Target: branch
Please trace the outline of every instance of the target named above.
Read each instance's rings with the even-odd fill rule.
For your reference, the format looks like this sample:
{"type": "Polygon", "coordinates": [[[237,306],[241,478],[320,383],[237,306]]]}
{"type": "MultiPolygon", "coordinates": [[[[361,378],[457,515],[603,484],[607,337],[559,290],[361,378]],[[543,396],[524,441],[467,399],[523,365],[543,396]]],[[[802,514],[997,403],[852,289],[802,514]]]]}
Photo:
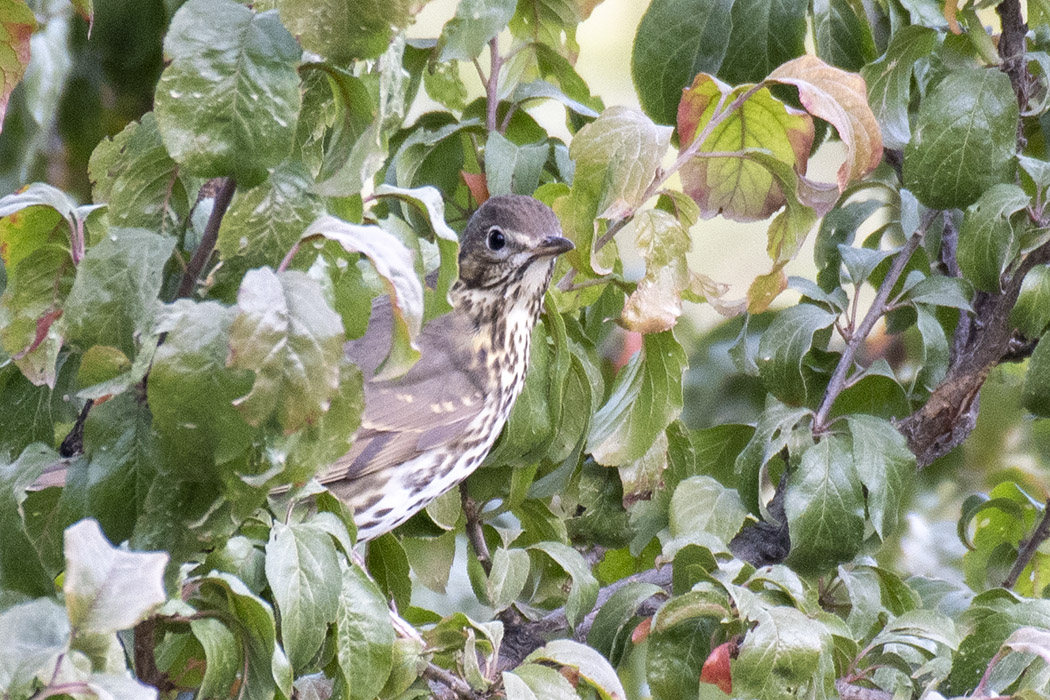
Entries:
{"type": "Polygon", "coordinates": [[[1025,275],[1035,265],[1050,262],[1050,243],[1046,243],[1025,257],[1004,284],[1003,292],[996,294],[979,294],[975,300],[973,317],[960,321],[952,360],[946,376],[933,392],[927,402],[911,415],[895,423],[898,430],[905,436],[920,468],[927,466],[939,457],[949,452],[966,438],[975,426],[977,402],[980,390],[989,372],[1009,355],[1016,344],[1009,315],[1016,302],[1025,275]]]}
{"type": "Polygon", "coordinates": [[[455,697],[459,697],[468,700],[478,700],[484,696],[476,692],[466,681],[450,672],[432,663],[430,663],[423,671],[422,676],[429,681],[443,685],[449,689],[455,697]]]}
{"type": "Polygon", "coordinates": [[[213,207],[200,242],[189,263],[178,290],[178,297],[182,298],[190,296],[204,267],[211,256],[215,246],[221,222],[230,203],[236,187],[236,180],[232,177],[227,177],[223,181],[216,195],[213,207]]]}
{"type": "MultiPolygon", "coordinates": [[[[997,49],[1002,62],[1001,70],[1010,78],[1020,109],[1024,111],[1027,105],[1032,85],[1032,79],[1027,67],[1026,52],[1026,38],[1027,29],[1018,0],[1004,0],[994,8],[1001,21],[1001,32],[997,49]]],[[[1024,138],[1019,129],[1019,142],[1024,138]]],[[[1023,142],[1018,145],[1023,147],[1023,142]]]]}
{"type": "Polygon", "coordinates": [[[819,435],[827,429],[828,417],[834,402],[845,387],[847,375],[853,364],[857,350],[864,343],[875,324],[886,313],[886,303],[893,288],[922,239],[925,226],[913,234],[895,257],[877,292],[876,296],[863,320],[852,333],[840,359],[833,373],[813,421],[813,433],[819,435]]]}
{"type": "Polygon", "coordinates": [[[839,694],[841,700],[892,700],[893,694],[882,690],[862,687],[852,684],[843,679],[836,679],[835,683],[835,687],[839,694]]]}
{"type": "Polygon", "coordinates": [[[1012,567],[1002,584],[1003,588],[1012,589],[1018,580],[1021,574],[1030,561],[1041,544],[1050,537],[1050,498],[1044,505],[1044,511],[1043,516],[1030,537],[1024,542],[1012,567]]]}

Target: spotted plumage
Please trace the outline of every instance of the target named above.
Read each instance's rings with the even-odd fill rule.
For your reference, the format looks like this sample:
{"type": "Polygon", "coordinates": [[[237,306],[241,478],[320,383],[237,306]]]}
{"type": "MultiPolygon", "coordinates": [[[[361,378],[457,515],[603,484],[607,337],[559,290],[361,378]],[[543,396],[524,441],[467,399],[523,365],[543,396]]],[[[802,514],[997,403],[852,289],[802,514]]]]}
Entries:
{"type": "Polygon", "coordinates": [[[421,358],[403,377],[382,382],[372,377],[389,350],[392,323],[388,300],[384,296],[375,301],[368,330],[362,338],[347,343],[346,354],[365,374],[365,412],[351,451],[319,476],[332,492],[354,508],[360,540],[369,540],[396,527],[474,471],[489,452],[523,387],[528,362],[531,333],[541,309],[543,295],[549,285],[556,256],[571,249],[552,210],[531,197],[510,195],[490,198],[471,219],[461,241],[460,276],[450,292],[454,310],[426,324],[419,338],[421,358]]]}

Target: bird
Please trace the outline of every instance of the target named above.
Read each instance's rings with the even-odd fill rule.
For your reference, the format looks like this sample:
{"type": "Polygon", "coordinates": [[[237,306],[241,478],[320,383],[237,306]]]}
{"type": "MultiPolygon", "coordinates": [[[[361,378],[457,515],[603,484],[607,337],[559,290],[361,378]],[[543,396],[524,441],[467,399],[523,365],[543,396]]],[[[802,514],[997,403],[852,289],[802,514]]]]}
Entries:
{"type": "MultiPolygon", "coordinates": [[[[529,362],[531,334],[538,319],[557,256],[573,249],[575,245],[563,235],[559,220],[550,207],[527,195],[499,195],[487,199],[472,216],[460,241],[459,275],[449,291],[452,310],[425,323],[417,339],[421,358],[403,375],[388,380],[376,374],[391,348],[393,316],[389,297],[382,295],[373,300],[370,320],[364,335],[345,344],[344,358],[359,367],[364,377],[364,411],[349,452],[320,471],[316,478],[352,509],[360,543],[389,532],[469,476],[484,460],[500,433],[523,386],[529,362]]],[[[66,465],[38,477],[32,490],[66,484],[66,465]]]]}
{"type": "Polygon", "coordinates": [[[426,323],[417,340],[421,358],[404,375],[389,380],[375,377],[390,349],[392,315],[388,296],[376,298],[366,334],[345,344],[345,357],[360,368],[364,376],[364,412],[349,452],[319,473],[317,479],[353,510],[359,542],[369,541],[397,527],[475,471],[490,451],[523,388],[529,360],[531,334],[540,314],[557,256],[573,249],[575,245],[563,235],[559,220],[550,207],[527,195],[501,195],[488,198],[470,218],[460,243],[458,280],[450,288],[451,311],[426,323]]]}

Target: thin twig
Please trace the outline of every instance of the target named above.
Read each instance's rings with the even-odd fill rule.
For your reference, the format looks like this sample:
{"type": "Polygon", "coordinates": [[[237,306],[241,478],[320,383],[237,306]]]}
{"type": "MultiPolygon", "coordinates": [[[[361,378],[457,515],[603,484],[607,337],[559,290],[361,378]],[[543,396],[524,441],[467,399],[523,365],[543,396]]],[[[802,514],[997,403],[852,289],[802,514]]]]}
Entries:
{"type": "Polygon", "coordinates": [[[885,312],[885,304],[893,288],[922,239],[924,227],[912,235],[894,259],[877,292],[876,296],[863,320],[852,334],[833,373],[813,421],[813,433],[818,435],[826,431],[828,416],[834,402],[844,389],[848,372],[852,367],[856,353],[875,325],[885,312]]]}
{"type": "Polygon", "coordinates": [[[1044,513],[1032,535],[1024,542],[1011,569],[1001,585],[1005,588],[1012,589],[1017,582],[1021,574],[1028,564],[1041,544],[1050,537],[1050,498],[1044,504],[1044,513]]]}
{"type": "Polygon", "coordinates": [[[485,540],[476,502],[469,494],[465,480],[460,485],[461,500],[466,519],[466,535],[486,576],[490,575],[492,566],[490,553],[485,540]]]}
{"type": "Polygon", "coordinates": [[[178,297],[182,298],[190,296],[193,292],[201,272],[211,256],[217,241],[217,236],[222,220],[231,201],[236,188],[236,180],[232,177],[227,177],[223,182],[216,195],[213,207],[200,242],[189,263],[178,290],[178,297]]]}

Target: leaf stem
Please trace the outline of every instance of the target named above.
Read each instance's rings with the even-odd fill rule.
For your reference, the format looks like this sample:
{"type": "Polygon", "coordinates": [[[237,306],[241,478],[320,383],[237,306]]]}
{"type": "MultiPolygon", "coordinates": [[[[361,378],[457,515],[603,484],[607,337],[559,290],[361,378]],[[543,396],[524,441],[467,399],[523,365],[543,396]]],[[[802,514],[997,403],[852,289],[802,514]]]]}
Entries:
{"type": "Polygon", "coordinates": [[[814,435],[819,435],[826,431],[830,411],[834,402],[846,386],[847,374],[852,367],[857,350],[866,339],[877,321],[884,315],[888,298],[892,290],[923,237],[925,225],[913,234],[894,258],[890,267],[878,290],[869,310],[860,324],[852,334],[832,375],[820,405],[814,416],[812,431],[814,435]]]}
{"type": "Polygon", "coordinates": [[[217,235],[223,218],[229,206],[236,188],[236,180],[232,177],[226,177],[223,181],[216,195],[213,207],[200,242],[189,263],[178,290],[177,297],[182,298],[190,296],[193,292],[200,274],[211,256],[217,241],[217,235]]]}
{"type": "Polygon", "coordinates": [[[460,483],[461,500],[466,520],[466,535],[474,551],[479,563],[487,576],[491,574],[492,565],[490,552],[485,541],[477,504],[469,494],[466,481],[460,483]]]}
{"type": "Polygon", "coordinates": [[[498,35],[489,40],[490,60],[490,69],[486,84],[486,128],[488,132],[497,131],[498,94],[498,78],[502,61],[499,54],[498,35]]]}
{"type": "Polygon", "coordinates": [[[1041,544],[1050,537],[1050,498],[1044,505],[1043,515],[1035,529],[1019,550],[1018,555],[1011,569],[1001,585],[1005,588],[1012,589],[1017,582],[1021,574],[1030,561],[1041,544]]]}

